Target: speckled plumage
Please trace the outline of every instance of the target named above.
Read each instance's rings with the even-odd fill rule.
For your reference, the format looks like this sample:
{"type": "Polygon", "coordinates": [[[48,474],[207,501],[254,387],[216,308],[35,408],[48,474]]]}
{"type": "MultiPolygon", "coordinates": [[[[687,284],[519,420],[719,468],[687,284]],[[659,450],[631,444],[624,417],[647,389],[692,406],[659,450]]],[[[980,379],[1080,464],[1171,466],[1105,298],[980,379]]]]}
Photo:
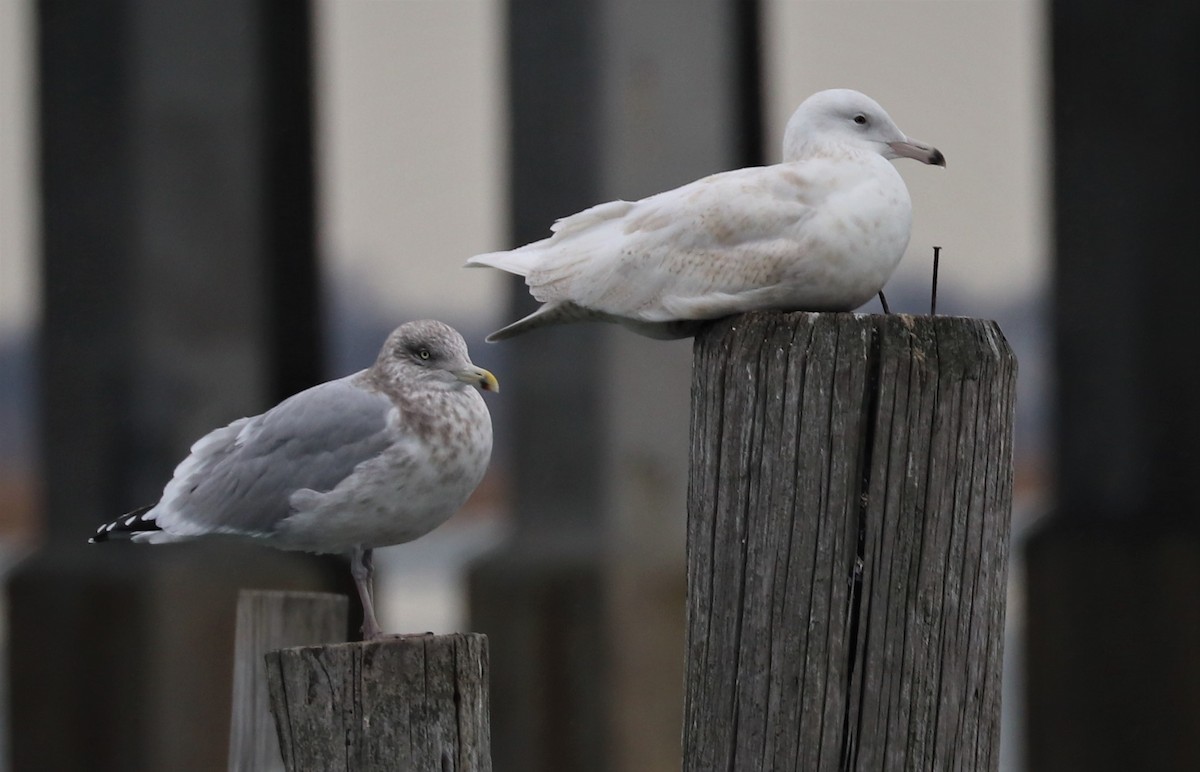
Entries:
{"type": "Polygon", "coordinates": [[[474,256],[467,265],[495,267],[525,277],[531,294],[544,305],[531,315],[489,336],[489,340],[503,339],[544,325],[589,320],[614,321],[649,337],[670,338],[691,336],[702,321],[751,310],[848,310],[863,304],[880,290],[906,250],[911,226],[911,202],[903,181],[889,160],[904,156],[944,166],[940,151],[904,136],[880,105],[857,91],[839,89],[815,93],[795,111],[786,129],[781,164],[722,172],[636,202],[612,201],[556,221],[549,238],[509,251],[474,256]]]}
{"type": "Polygon", "coordinates": [[[364,371],[305,390],[258,416],[240,419],[201,438],[177,468],[157,505],[127,515],[99,528],[93,542],[124,536],[138,542],[163,543],[216,534],[238,536],[282,549],[350,554],[365,608],[364,635],[379,636],[370,598],[370,550],[413,540],[437,527],[462,506],[483,477],[490,458],[492,433],[489,411],[477,389],[497,390],[495,377],[471,363],[462,336],[441,322],[427,320],[404,324],[389,336],[374,364],[364,371]]]}

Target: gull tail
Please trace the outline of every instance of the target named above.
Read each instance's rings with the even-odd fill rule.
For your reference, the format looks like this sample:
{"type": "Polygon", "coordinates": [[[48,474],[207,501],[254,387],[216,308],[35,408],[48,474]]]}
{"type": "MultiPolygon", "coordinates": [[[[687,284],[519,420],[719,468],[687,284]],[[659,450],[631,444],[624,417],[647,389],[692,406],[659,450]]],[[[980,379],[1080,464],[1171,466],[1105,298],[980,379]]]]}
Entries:
{"type": "Polygon", "coordinates": [[[466,263],[466,267],[492,267],[525,277],[535,268],[540,256],[539,251],[522,248],[516,250],[481,254],[470,258],[466,263]]]}
{"type": "Polygon", "coordinates": [[[134,510],[109,523],[100,526],[94,535],[89,539],[89,543],[99,543],[113,540],[128,539],[138,540],[139,536],[162,531],[155,518],[148,518],[147,515],[156,505],[149,505],[134,510]]]}
{"type": "Polygon", "coordinates": [[[486,341],[491,342],[505,340],[540,327],[601,318],[604,316],[567,301],[546,303],[531,314],[487,336],[486,341]]]}

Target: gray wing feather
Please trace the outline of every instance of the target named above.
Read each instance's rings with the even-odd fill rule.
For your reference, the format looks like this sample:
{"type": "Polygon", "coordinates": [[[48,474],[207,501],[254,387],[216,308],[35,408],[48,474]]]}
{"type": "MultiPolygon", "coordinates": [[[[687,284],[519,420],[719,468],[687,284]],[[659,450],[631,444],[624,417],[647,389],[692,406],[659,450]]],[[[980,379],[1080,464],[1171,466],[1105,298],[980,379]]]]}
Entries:
{"type": "Polygon", "coordinates": [[[193,446],[192,454],[180,464],[152,516],[164,530],[186,536],[209,533],[266,534],[290,514],[289,496],[300,488],[327,492],[352,473],[357,465],[378,455],[393,443],[386,422],[393,405],[385,395],[358,387],[347,378],[319,385],[293,396],[261,415],[239,420],[204,437],[193,446]]]}

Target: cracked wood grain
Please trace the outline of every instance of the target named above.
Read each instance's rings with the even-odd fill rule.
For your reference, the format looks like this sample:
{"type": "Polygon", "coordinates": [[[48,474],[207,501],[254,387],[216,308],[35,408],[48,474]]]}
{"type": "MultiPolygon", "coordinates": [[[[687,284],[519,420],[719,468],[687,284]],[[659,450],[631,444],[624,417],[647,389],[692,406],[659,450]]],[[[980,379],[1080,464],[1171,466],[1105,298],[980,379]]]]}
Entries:
{"type": "Polygon", "coordinates": [[[688,526],[688,623],[684,741],[684,770],[994,770],[998,763],[1001,660],[1012,478],[1012,429],[1016,362],[996,323],[963,318],[761,313],[720,320],[698,336],[695,344],[688,526]]]}
{"type": "Polygon", "coordinates": [[[410,636],[367,642],[282,649],[266,655],[272,710],[275,717],[285,766],[291,772],[312,770],[368,772],[390,770],[414,772],[487,772],[491,771],[488,693],[488,652],[486,635],[470,634],[410,636]]]}

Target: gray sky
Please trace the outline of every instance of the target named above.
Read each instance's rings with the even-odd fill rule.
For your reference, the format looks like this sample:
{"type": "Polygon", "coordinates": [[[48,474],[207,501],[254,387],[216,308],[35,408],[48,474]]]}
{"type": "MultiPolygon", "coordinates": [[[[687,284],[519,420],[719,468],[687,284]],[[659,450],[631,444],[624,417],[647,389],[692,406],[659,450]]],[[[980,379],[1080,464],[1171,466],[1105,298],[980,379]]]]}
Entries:
{"type": "MultiPolygon", "coordinates": [[[[328,269],[368,288],[375,302],[414,313],[444,309],[447,318],[497,320],[503,316],[499,277],[493,272],[461,270],[465,257],[505,246],[505,131],[500,0],[317,0],[321,250],[328,269]]],[[[926,280],[932,244],[943,246],[943,288],[976,296],[1001,299],[1040,290],[1048,279],[1047,165],[1042,3],[1031,0],[766,0],[765,24],[768,148],[774,160],[786,117],[805,96],[824,87],[859,88],[879,101],[907,134],[938,146],[949,158],[946,170],[899,162],[914,199],[915,225],[908,255],[896,275],[926,280]]],[[[36,244],[30,104],[31,0],[0,0],[0,333],[27,324],[36,312],[36,244]]]]}
{"type": "Polygon", "coordinates": [[[462,268],[468,256],[503,247],[506,237],[504,62],[501,35],[503,5],[495,0],[405,0],[399,1],[317,0],[317,32],[322,256],[331,270],[347,274],[385,307],[395,304],[411,314],[444,314],[447,319],[499,317],[502,279],[495,272],[462,268]]]}
{"type": "Polygon", "coordinates": [[[30,82],[31,32],[31,3],[27,0],[0,0],[0,336],[19,326],[26,325],[35,312],[34,256],[36,252],[34,237],[35,214],[32,181],[34,173],[30,98],[33,90],[30,82]]]}
{"type": "Polygon", "coordinates": [[[887,0],[843,2],[800,0],[767,0],[765,34],[769,50],[767,71],[769,146],[777,156],[783,127],[794,106],[816,90],[833,87],[854,87],[878,100],[906,134],[937,146],[947,156],[947,168],[936,169],[901,160],[896,165],[909,186],[914,208],[914,226],[908,252],[895,276],[928,279],[933,245],[943,246],[940,279],[957,291],[993,299],[1040,290],[1048,276],[1048,181],[1043,3],[1030,0],[942,1],[887,0]]]}

